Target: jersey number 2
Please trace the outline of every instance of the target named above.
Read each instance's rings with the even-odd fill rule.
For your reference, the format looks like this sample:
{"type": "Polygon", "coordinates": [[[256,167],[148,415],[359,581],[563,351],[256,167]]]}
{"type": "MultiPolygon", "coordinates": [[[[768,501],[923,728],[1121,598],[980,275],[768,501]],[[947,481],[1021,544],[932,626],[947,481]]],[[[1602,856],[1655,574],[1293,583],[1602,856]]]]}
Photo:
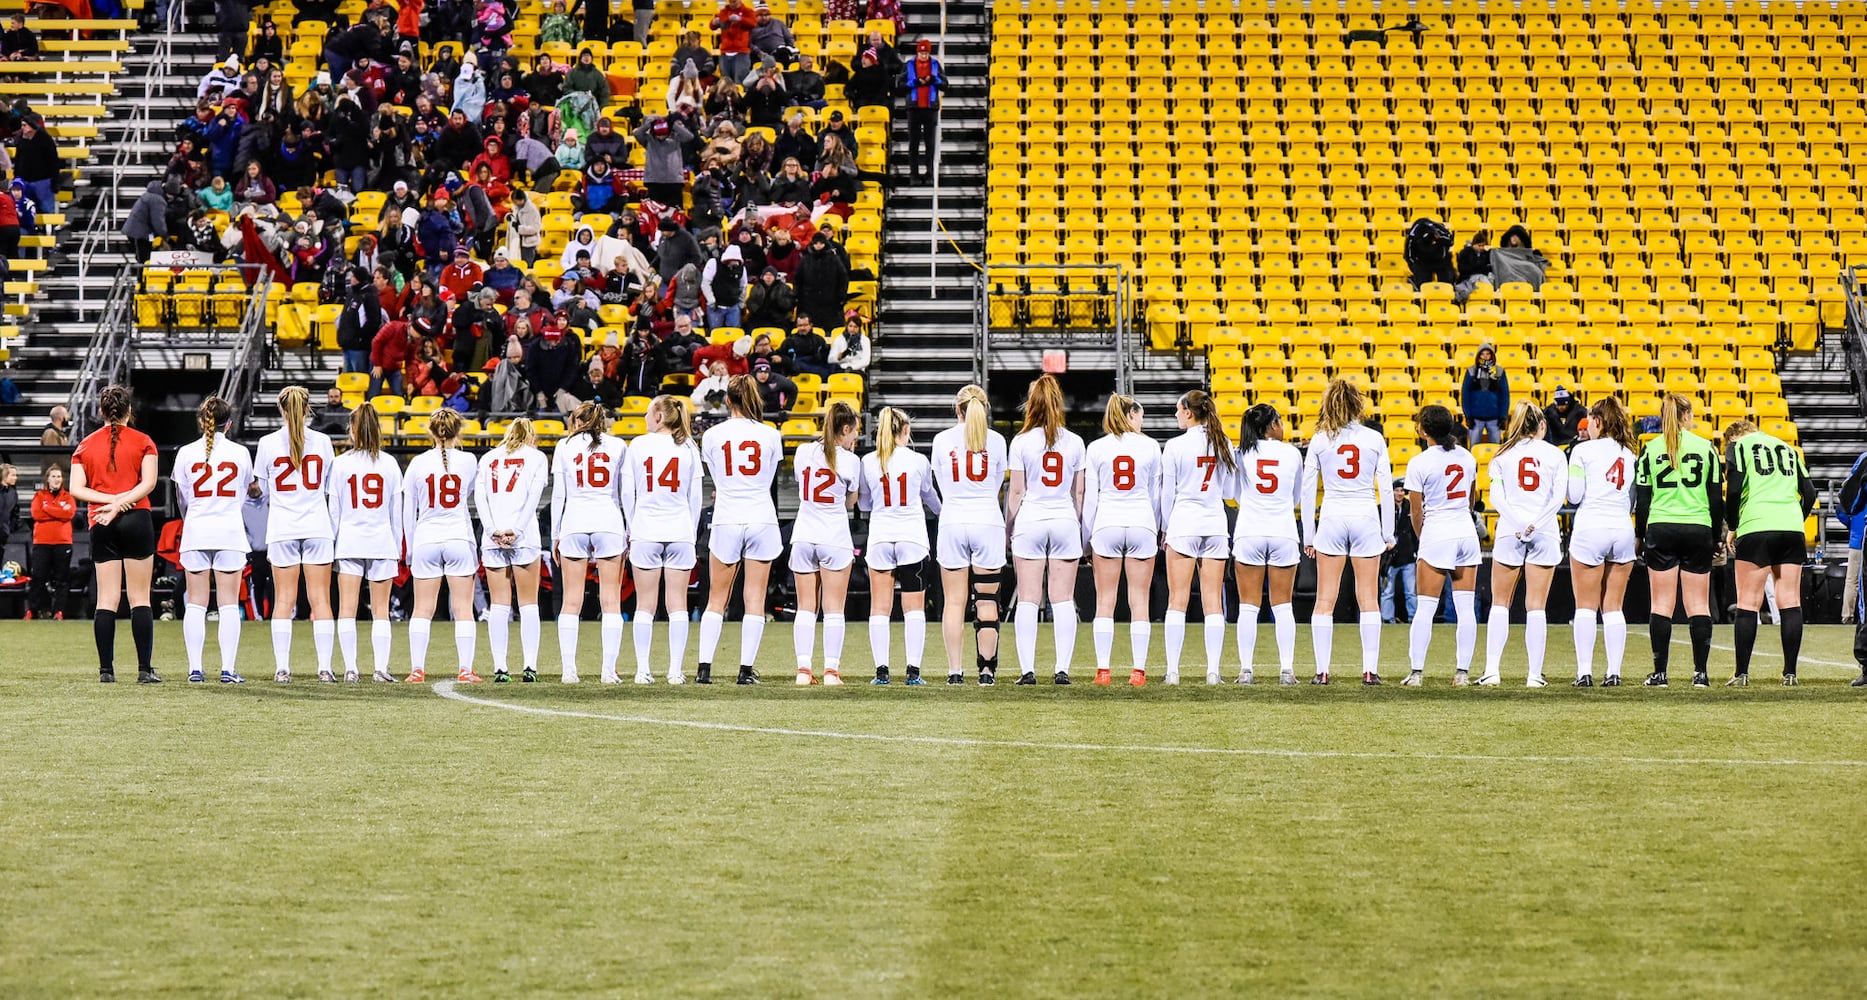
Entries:
{"type": "Polygon", "coordinates": [[[816,468],[805,471],[805,491],[810,502],[825,505],[832,505],[836,502],[831,489],[836,481],[836,474],[829,468],[816,468]]]}
{"type": "Polygon", "coordinates": [[[197,463],[191,467],[196,476],[193,485],[193,495],[197,498],[216,497],[233,497],[237,495],[232,488],[232,483],[238,472],[238,467],[232,462],[211,466],[206,463],[197,463]],[[207,482],[218,471],[222,477],[218,483],[210,487],[207,482]]]}

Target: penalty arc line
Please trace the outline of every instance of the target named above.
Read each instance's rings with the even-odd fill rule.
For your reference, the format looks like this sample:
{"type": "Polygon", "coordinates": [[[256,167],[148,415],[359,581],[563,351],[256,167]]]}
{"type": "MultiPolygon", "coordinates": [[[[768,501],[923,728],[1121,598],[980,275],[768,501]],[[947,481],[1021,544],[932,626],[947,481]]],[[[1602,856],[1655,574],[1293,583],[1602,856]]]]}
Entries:
{"type": "Polygon", "coordinates": [[[1763,767],[1820,767],[1867,768],[1867,760],[1830,760],[1473,754],[1403,751],[1361,751],[1052,742],[841,732],[623,715],[523,705],[475,697],[457,692],[454,681],[441,681],[432,688],[439,697],[461,703],[534,715],[732,733],[800,738],[940,746],[1082,752],[1174,754],[1302,759],[1411,760],[1463,763],[1596,764],[1763,767]]]}

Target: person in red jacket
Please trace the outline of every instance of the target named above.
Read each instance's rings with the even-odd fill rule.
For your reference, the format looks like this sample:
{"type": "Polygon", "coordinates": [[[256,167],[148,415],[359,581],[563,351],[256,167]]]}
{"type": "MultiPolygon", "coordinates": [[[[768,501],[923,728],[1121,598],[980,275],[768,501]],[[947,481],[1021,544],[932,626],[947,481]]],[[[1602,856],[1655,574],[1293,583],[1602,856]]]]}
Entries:
{"type": "Polygon", "coordinates": [[[399,320],[385,323],[373,339],[370,350],[371,380],[367,395],[371,398],[383,394],[385,387],[394,395],[402,395],[405,387],[405,374],[408,364],[415,358],[418,340],[409,323],[399,320]]]}
{"type": "Polygon", "coordinates": [[[440,272],[439,283],[442,289],[452,294],[455,300],[459,300],[483,281],[483,270],[480,265],[471,260],[469,248],[460,245],[454,250],[452,262],[440,272]]]}
{"type": "Polygon", "coordinates": [[[16,203],[10,195],[5,192],[0,192],[0,257],[12,258],[17,256],[22,230],[16,203]]]}
{"type": "Polygon", "coordinates": [[[695,375],[704,376],[714,362],[720,362],[726,364],[729,377],[750,374],[750,366],[747,358],[737,354],[732,344],[718,344],[695,349],[692,355],[695,375]]]}
{"type": "Polygon", "coordinates": [[[43,487],[32,497],[31,510],[34,525],[31,557],[28,619],[34,618],[62,620],[64,607],[69,591],[74,518],[77,503],[65,488],[63,468],[55,466],[46,471],[43,487]]]}
{"type": "Polygon", "coordinates": [[[757,12],[740,0],[727,0],[711,23],[710,27],[720,32],[720,51],[719,70],[722,77],[739,84],[751,71],[750,50],[750,31],[758,22],[757,12]]]}

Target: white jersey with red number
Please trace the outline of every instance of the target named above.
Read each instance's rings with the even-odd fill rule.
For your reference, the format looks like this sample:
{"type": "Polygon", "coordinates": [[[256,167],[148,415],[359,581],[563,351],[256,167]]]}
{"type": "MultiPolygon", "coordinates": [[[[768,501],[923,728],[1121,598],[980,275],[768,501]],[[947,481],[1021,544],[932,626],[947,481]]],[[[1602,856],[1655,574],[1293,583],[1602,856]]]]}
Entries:
{"type": "Polygon", "coordinates": [[[329,539],[334,537],[326,495],[326,483],[334,462],[334,450],[329,436],[313,429],[305,429],[300,463],[292,464],[289,438],[286,429],[282,428],[266,435],[259,441],[253,461],[254,478],[260,483],[269,508],[266,538],[267,544],[302,539],[329,539]]]}
{"type": "Polygon", "coordinates": [[[886,471],[882,468],[879,451],[861,459],[860,508],[870,513],[868,544],[871,548],[883,543],[910,543],[929,547],[925,516],[929,510],[938,515],[942,509],[942,501],[934,486],[932,468],[928,458],[904,447],[892,452],[886,471]]]}
{"type": "Polygon", "coordinates": [[[1139,433],[1103,436],[1086,448],[1084,521],[1089,533],[1104,528],[1136,528],[1158,533],[1160,525],[1159,511],[1162,454],[1160,446],[1151,438],[1139,433]]]}
{"type": "Polygon", "coordinates": [[[1384,490],[1392,479],[1390,461],[1384,436],[1362,424],[1352,424],[1331,434],[1318,433],[1311,442],[1305,458],[1305,468],[1312,482],[1319,482],[1322,490],[1321,517],[1353,517],[1374,516],[1384,490]]]}
{"type": "Polygon", "coordinates": [[[1440,525],[1475,534],[1471,502],[1476,489],[1476,464],[1474,456],[1465,448],[1456,446],[1449,451],[1434,444],[1410,460],[1405,475],[1405,489],[1421,495],[1422,535],[1440,525]]]}
{"type": "Polygon", "coordinates": [[[176,453],[172,477],[185,518],[179,547],[183,551],[247,551],[243,512],[252,476],[251,455],[243,445],[217,434],[210,456],[204,438],[185,445],[176,453]]]}
{"type": "Polygon", "coordinates": [[[702,507],[702,464],[700,451],[692,441],[679,445],[670,433],[658,432],[639,436],[629,443],[628,454],[629,475],[625,479],[623,500],[628,524],[636,541],[694,544],[702,507]]]}
{"type": "Polygon", "coordinates": [[[480,518],[484,547],[490,548],[492,535],[508,530],[516,533],[515,548],[541,548],[537,510],[549,477],[549,462],[541,450],[528,446],[511,453],[502,447],[496,447],[480,459],[474,487],[474,503],[480,518]]]}
{"type": "Polygon", "coordinates": [[[334,459],[328,489],[330,514],[336,538],[335,558],[357,560],[388,560],[400,558],[402,546],[402,470],[396,460],[387,453],[370,454],[363,451],[349,451],[334,459]]]}
{"type": "Polygon", "coordinates": [[[1297,448],[1283,441],[1266,439],[1260,441],[1248,452],[1240,454],[1235,497],[1239,508],[1235,531],[1236,538],[1267,537],[1298,539],[1298,531],[1296,511],[1304,482],[1303,456],[1297,448]]]}
{"type": "Polygon", "coordinates": [[[628,446],[619,438],[601,433],[594,444],[586,433],[561,438],[555,447],[552,462],[552,534],[554,539],[570,534],[627,534],[622,501],[628,446]]]}
{"type": "Polygon", "coordinates": [[[703,435],[701,451],[714,486],[714,524],[754,525],[778,525],[778,520],[771,486],[783,460],[783,440],[779,431],[763,423],[743,418],[732,418],[711,428],[703,435]]]}
{"type": "Polygon", "coordinates": [[[1577,504],[1573,528],[1577,530],[1585,526],[1597,524],[1619,528],[1628,524],[1633,508],[1633,484],[1637,455],[1616,441],[1604,438],[1578,442],[1569,452],[1568,501],[1577,504]]]}
{"type": "Polygon", "coordinates": [[[792,533],[792,545],[803,543],[845,549],[853,547],[849,521],[848,498],[858,494],[862,462],[853,452],[837,447],[833,466],[825,457],[825,449],[820,441],[802,443],[796,449],[793,462],[799,490],[799,505],[792,533]]]}
{"type": "Polygon", "coordinates": [[[1567,497],[1568,457],[1557,447],[1545,441],[1530,440],[1520,442],[1494,456],[1489,465],[1491,505],[1499,514],[1496,533],[1500,538],[1533,529],[1554,531],[1557,527],[1557,514],[1567,497]]]}
{"type": "Polygon", "coordinates": [[[1067,429],[1059,430],[1055,442],[1047,443],[1044,430],[1034,429],[1016,435],[1009,444],[1007,463],[1009,472],[1024,474],[1024,489],[1017,517],[1021,525],[1054,520],[1077,521],[1077,512],[1074,491],[1076,476],[1083,471],[1086,460],[1086,449],[1081,438],[1067,429]]]}
{"type": "Polygon", "coordinates": [[[1195,425],[1168,442],[1162,453],[1162,503],[1166,534],[1169,538],[1225,536],[1227,531],[1224,501],[1233,494],[1233,471],[1228,469],[1215,453],[1204,428],[1195,425]]]}
{"type": "Polygon", "coordinates": [[[459,449],[449,449],[445,454],[431,448],[412,459],[404,475],[403,488],[404,507],[403,522],[412,555],[417,547],[456,540],[475,544],[467,502],[478,470],[474,455],[459,449]]]}
{"type": "Polygon", "coordinates": [[[957,425],[941,432],[935,437],[932,448],[930,466],[943,503],[943,519],[1003,528],[1004,516],[1000,498],[1006,476],[1008,449],[1004,437],[996,431],[988,431],[984,451],[967,452],[965,426],[957,425]]]}

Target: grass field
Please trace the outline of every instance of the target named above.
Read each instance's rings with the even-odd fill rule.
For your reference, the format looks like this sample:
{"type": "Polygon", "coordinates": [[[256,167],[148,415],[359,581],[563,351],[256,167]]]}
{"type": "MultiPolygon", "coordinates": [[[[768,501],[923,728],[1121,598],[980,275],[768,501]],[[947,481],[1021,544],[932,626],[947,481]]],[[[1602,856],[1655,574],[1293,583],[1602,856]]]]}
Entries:
{"type": "MultiPolygon", "coordinates": [[[[455,692],[491,705],[442,698],[443,687],[272,685],[265,630],[245,630],[246,688],[186,686],[176,625],[158,633],[164,687],[95,684],[89,622],[0,625],[0,807],[0,994],[9,997],[214,995],[880,997],[1331,995],[1860,997],[1867,986],[1858,841],[1867,824],[1867,692],[1849,689],[1851,631],[1811,628],[1801,689],[1776,687],[1775,630],[1764,629],[1757,687],[1640,689],[1573,691],[1567,628],[1551,629],[1551,689],[1452,689],[1443,659],[1425,690],[1400,689],[1405,630],[1386,631],[1387,687],[1150,687],[798,689],[789,683],[789,626],[768,631],[766,684],[758,689],[491,685],[455,692]]],[[[1635,630],[1626,671],[1636,681],[1647,669],[1645,633],[1635,630]]],[[[866,634],[853,628],[849,676],[864,673],[866,634]]],[[[430,666],[452,663],[451,632],[439,628],[430,666]]],[[[1339,675],[1354,654],[1352,632],[1336,643],[1339,675]]],[[[301,677],[309,673],[310,634],[300,629],[301,677]]],[[[1506,666],[1507,685],[1522,685],[1521,654],[1506,666]]],[[[1729,676],[1730,652],[1717,651],[1714,676],[1729,676]]]]}

